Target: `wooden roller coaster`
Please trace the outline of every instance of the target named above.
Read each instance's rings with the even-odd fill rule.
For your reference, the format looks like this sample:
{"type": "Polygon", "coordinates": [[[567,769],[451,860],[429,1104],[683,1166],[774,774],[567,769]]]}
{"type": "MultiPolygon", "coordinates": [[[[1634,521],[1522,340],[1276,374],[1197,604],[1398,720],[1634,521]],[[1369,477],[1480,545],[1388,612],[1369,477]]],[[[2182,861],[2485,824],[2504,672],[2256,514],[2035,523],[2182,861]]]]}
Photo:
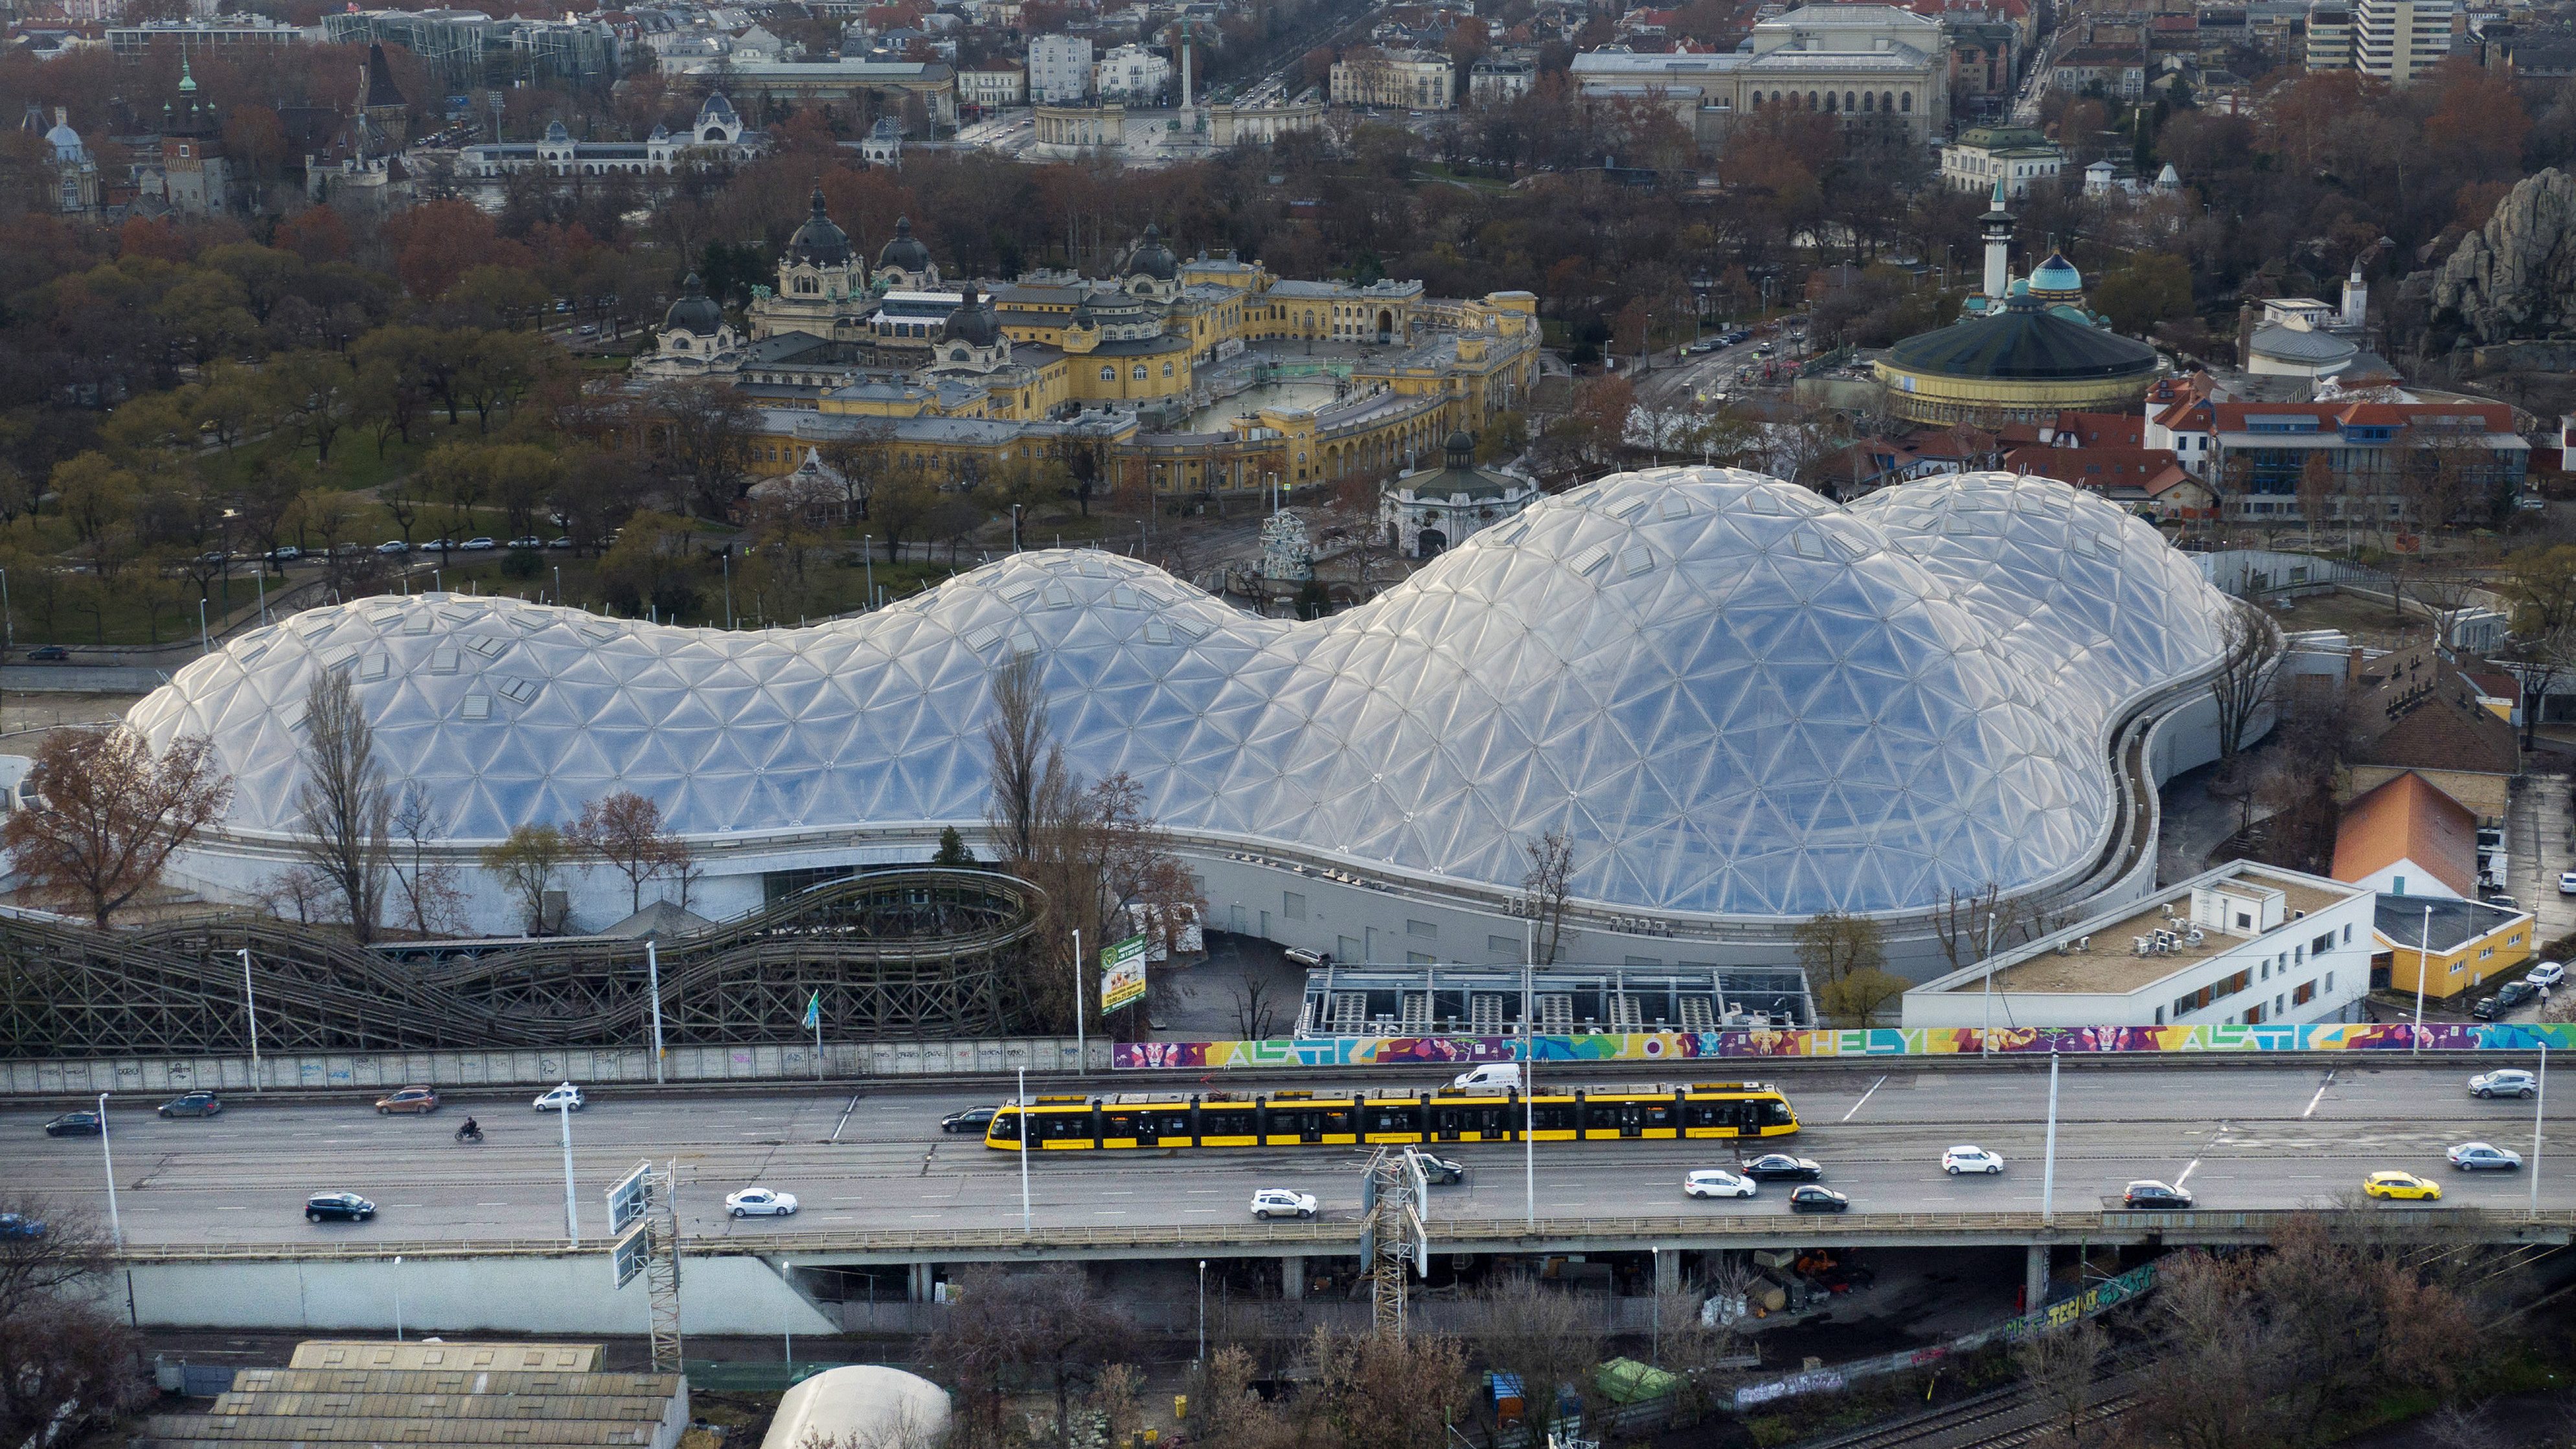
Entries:
{"type": "MultiPolygon", "coordinates": [[[[641,1045],[650,1039],[645,943],[594,937],[541,940],[443,964],[407,964],[329,933],[244,913],[140,930],[103,932],[18,919],[0,920],[0,1057],[47,1057],[240,1052],[248,1048],[243,951],[247,950],[261,1048],[272,1052],[641,1045]]],[[[1018,878],[986,871],[918,867],[870,873],[817,885],[748,916],[658,943],[663,1032],[669,1045],[799,1042],[809,997],[817,995],[832,1034],[847,1041],[995,1036],[1009,1028],[1012,969],[1043,913],[1043,893],[1018,878]]]]}

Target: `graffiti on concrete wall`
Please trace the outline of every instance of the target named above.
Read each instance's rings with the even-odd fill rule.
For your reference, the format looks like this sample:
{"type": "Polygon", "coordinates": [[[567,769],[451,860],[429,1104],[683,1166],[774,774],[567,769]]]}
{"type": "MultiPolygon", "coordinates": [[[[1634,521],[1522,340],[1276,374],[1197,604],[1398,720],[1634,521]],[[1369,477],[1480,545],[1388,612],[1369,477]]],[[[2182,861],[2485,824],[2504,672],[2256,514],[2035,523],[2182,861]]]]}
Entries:
{"type": "Polygon", "coordinates": [[[1112,1060],[1119,1069],[1173,1069],[1454,1064],[1517,1060],[1532,1054],[1541,1062],[1665,1062],[1685,1060],[2027,1054],[2079,1054],[2413,1050],[2566,1050],[2576,1047],[2576,1024],[2470,1023],[2352,1023],[2348,1024],[1976,1029],[1972,1028],[1752,1029],[1694,1033],[1653,1033],[1520,1037],[1323,1037],[1290,1039],[1119,1043],[1112,1060]]]}

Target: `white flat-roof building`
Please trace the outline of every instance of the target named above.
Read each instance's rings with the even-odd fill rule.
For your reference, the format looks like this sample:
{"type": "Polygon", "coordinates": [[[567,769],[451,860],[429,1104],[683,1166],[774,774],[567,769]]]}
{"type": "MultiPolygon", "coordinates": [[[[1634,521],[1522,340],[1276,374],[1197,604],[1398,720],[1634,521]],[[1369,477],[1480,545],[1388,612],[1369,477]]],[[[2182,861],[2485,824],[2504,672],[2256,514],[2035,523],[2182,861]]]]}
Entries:
{"type": "Polygon", "coordinates": [[[2357,1021],[2370,981],[2377,893],[2306,873],[2241,862],[2214,869],[2134,904],[2090,919],[1913,988],[1902,997],[1904,1028],[2044,1028],[2296,1024],[2357,1021]]]}

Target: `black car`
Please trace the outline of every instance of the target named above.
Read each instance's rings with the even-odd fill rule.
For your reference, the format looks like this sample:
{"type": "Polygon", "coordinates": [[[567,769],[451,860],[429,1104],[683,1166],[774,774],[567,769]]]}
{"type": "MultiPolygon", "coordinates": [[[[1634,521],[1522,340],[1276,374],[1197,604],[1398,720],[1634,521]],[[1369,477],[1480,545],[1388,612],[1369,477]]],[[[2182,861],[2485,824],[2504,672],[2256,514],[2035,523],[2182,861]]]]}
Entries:
{"type": "Polygon", "coordinates": [[[26,656],[29,661],[62,662],[70,660],[69,651],[61,645],[46,645],[30,650],[26,656]]]}
{"type": "Polygon", "coordinates": [[[2512,1009],[2539,996],[2539,988],[2525,980],[2516,980],[2505,985],[2497,992],[2495,997],[2502,1009],[2512,1009]]]}
{"type": "Polygon", "coordinates": [[[952,1134],[970,1133],[980,1136],[985,1133],[998,1111],[997,1107],[988,1105],[972,1107],[944,1117],[940,1124],[942,1132],[952,1134]]]}
{"type": "Polygon", "coordinates": [[[1450,1185],[1462,1182],[1467,1172],[1465,1165],[1455,1160],[1441,1158],[1426,1153],[1419,1156],[1424,1171],[1426,1182],[1432,1185],[1450,1185]]]}
{"type": "Polygon", "coordinates": [[[76,1111],[62,1114],[44,1123],[44,1132],[50,1137],[102,1135],[102,1128],[100,1116],[95,1111],[76,1111]]]}
{"type": "Polygon", "coordinates": [[[1789,1208],[1792,1213],[1805,1212],[1841,1213],[1848,1210],[1850,1203],[1848,1197],[1831,1189],[1810,1183],[1793,1189],[1789,1196],[1789,1208]]]}
{"type": "Polygon", "coordinates": [[[303,1212],[309,1223],[329,1220],[363,1222],[371,1220],[376,1211],[376,1204],[353,1193],[341,1192],[323,1192],[310,1195],[303,1212]]]}
{"type": "Polygon", "coordinates": [[[2194,1197],[2186,1190],[2154,1180],[2140,1180],[2127,1183],[2123,1196],[2123,1206],[2134,1209],[2188,1209],[2193,1205],[2194,1197]]]}
{"type": "Polygon", "coordinates": [[[159,1107],[158,1114],[163,1118],[184,1117],[211,1117],[220,1115],[225,1108],[217,1093],[202,1090],[184,1093],[159,1107]]]}
{"type": "Polygon", "coordinates": [[[1821,1166],[1813,1160],[1775,1153],[1758,1157],[1741,1165],[1740,1172],[1756,1181],[1795,1181],[1812,1182],[1822,1178],[1821,1166]]]}

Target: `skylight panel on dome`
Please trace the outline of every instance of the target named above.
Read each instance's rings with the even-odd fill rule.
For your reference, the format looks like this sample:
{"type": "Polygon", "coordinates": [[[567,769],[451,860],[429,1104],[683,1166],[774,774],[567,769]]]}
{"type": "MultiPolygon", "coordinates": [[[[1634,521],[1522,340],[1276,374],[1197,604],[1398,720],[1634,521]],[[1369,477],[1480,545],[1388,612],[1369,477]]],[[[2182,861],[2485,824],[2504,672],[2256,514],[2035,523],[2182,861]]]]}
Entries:
{"type": "Polygon", "coordinates": [[[1569,562],[1569,567],[1576,575],[1591,575],[1612,555],[1613,545],[1604,541],[1574,556],[1569,562]]]}
{"type": "Polygon", "coordinates": [[[540,688],[539,682],[531,679],[504,677],[497,681],[498,692],[505,698],[523,705],[534,699],[540,688]]]}
{"type": "Polygon", "coordinates": [[[481,721],[489,719],[492,707],[490,695],[478,692],[465,695],[460,705],[459,718],[469,721],[481,721]]]}
{"type": "Polygon", "coordinates": [[[390,672],[390,657],[388,653],[380,649],[371,651],[362,658],[357,677],[364,682],[386,679],[390,672]]]}
{"type": "Polygon", "coordinates": [[[438,675],[454,674],[458,672],[461,660],[461,651],[453,646],[439,646],[432,651],[428,672],[438,675]]]}
{"type": "Polygon", "coordinates": [[[491,636],[478,636],[463,641],[465,646],[486,659],[496,657],[509,647],[512,641],[503,638],[491,636]]]}

